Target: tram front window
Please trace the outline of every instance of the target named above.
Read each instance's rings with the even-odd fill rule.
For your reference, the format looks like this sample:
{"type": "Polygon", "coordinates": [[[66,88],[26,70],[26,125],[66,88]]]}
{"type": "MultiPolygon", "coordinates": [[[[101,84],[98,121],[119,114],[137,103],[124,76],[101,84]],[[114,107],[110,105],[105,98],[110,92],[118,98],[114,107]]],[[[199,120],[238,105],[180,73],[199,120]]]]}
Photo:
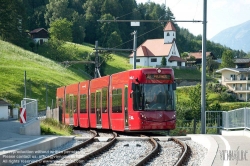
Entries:
{"type": "Polygon", "coordinates": [[[137,84],[135,87],[133,95],[134,105],[134,110],[174,110],[175,108],[174,92],[172,84],[137,84]]]}

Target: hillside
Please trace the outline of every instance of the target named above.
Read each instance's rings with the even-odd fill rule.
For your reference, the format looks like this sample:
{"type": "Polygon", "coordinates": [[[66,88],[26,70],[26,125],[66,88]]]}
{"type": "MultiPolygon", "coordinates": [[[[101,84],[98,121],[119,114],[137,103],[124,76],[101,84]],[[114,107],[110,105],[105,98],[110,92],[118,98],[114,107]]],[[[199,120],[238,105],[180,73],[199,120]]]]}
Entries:
{"type": "Polygon", "coordinates": [[[0,87],[0,98],[8,99],[6,100],[13,104],[19,104],[24,96],[24,71],[26,71],[27,84],[27,97],[32,98],[39,99],[39,109],[45,109],[46,105],[46,83],[48,88],[48,102],[50,107],[53,98],[55,104],[55,93],[57,87],[80,81],[86,79],[79,72],[69,69],[63,67],[55,62],[41,56],[25,50],[21,48],[6,42],[0,40],[0,78],[1,82],[0,87]]]}
{"type": "Polygon", "coordinates": [[[236,50],[242,50],[245,52],[250,52],[250,48],[248,43],[250,43],[250,28],[249,30],[250,24],[250,20],[246,22],[236,26],[231,27],[222,31],[211,39],[214,42],[219,43],[226,46],[236,50]]]}
{"type": "MultiPolygon", "coordinates": [[[[24,72],[26,71],[27,77],[26,89],[27,98],[34,98],[39,100],[39,110],[42,110],[46,108],[46,83],[48,90],[48,106],[51,106],[52,100],[55,105],[55,100],[56,88],[73,83],[89,79],[79,72],[78,68],[84,69],[83,64],[76,64],[66,68],[51,60],[42,56],[26,50],[9,43],[0,40],[0,55],[1,59],[0,64],[0,77],[1,81],[0,88],[0,98],[4,98],[12,104],[20,104],[20,102],[24,96],[24,72]]],[[[104,74],[107,75],[126,70],[132,69],[132,65],[129,64],[129,60],[127,54],[123,53],[112,54],[113,60],[107,62],[104,70],[104,74]]],[[[183,79],[200,80],[201,76],[200,71],[196,70],[190,70],[174,69],[176,79],[183,79]]],[[[78,52],[78,56],[85,54],[85,55],[93,51],[93,46],[89,44],[79,45],[74,45],[74,46],[78,52]]],[[[47,50],[44,47],[39,49],[45,49],[43,52],[47,52],[47,54],[50,54],[50,50],[47,50]]],[[[65,47],[71,47],[72,43],[67,43],[65,47]]],[[[81,57],[75,57],[77,59],[81,57]]]]}

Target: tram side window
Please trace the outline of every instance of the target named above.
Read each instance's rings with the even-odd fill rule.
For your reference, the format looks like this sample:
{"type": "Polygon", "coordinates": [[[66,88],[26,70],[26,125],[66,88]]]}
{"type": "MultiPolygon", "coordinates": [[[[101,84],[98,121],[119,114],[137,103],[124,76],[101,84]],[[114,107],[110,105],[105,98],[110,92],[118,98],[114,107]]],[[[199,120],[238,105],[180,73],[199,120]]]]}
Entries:
{"type": "Polygon", "coordinates": [[[87,106],[87,96],[88,95],[84,94],[80,96],[80,113],[87,113],[86,104],[87,106]]]}
{"type": "Polygon", "coordinates": [[[102,113],[107,113],[108,112],[107,109],[107,102],[108,96],[107,98],[108,92],[108,88],[106,87],[102,89],[102,113]]]}
{"type": "Polygon", "coordinates": [[[70,95],[68,93],[66,96],[66,113],[69,113],[70,111],[70,95]]]}
{"type": "Polygon", "coordinates": [[[121,113],[122,111],[122,89],[116,89],[112,90],[112,113],[121,113]]]}
{"type": "Polygon", "coordinates": [[[57,98],[57,106],[60,108],[58,109],[62,109],[63,103],[63,99],[61,98],[57,98]]]}
{"type": "Polygon", "coordinates": [[[137,84],[135,84],[135,88],[133,94],[133,109],[136,110],[141,110],[142,108],[142,100],[143,102],[142,93],[141,86],[137,84]]]}
{"type": "Polygon", "coordinates": [[[72,108],[73,112],[76,113],[77,113],[77,95],[73,95],[75,96],[71,96],[73,97],[72,108]]]}
{"type": "Polygon", "coordinates": [[[98,113],[101,109],[101,93],[102,92],[98,91],[96,93],[96,111],[98,111],[98,113]]]}
{"type": "Polygon", "coordinates": [[[91,93],[91,102],[90,100],[91,106],[91,113],[95,113],[95,93],[91,93]]]}

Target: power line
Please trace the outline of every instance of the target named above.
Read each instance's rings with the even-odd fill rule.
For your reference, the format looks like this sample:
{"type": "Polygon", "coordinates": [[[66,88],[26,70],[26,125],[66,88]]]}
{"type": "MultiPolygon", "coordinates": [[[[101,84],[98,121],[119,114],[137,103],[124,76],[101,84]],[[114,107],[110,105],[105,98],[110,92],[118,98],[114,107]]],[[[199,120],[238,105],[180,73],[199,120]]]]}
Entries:
{"type": "MultiPolygon", "coordinates": [[[[113,20],[97,20],[97,21],[102,23],[103,22],[155,22],[153,23],[158,22],[160,23],[165,22],[169,22],[169,20],[119,20],[115,19],[113,20]]],[[[203,22],[200,20],[170,20],[173,22],[203,22]]]]}

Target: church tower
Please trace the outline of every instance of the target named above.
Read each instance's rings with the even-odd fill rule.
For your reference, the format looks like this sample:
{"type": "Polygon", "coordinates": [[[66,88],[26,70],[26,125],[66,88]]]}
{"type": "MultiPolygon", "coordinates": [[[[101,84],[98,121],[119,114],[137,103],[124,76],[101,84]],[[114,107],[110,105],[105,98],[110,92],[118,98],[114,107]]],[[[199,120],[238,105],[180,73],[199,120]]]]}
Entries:
{"type": "Polygon", "coordinates": [[[166,25],[163,30],[164,32],[164,44],[172,43],[175,38],[176,40],[176,30],[172,22],[170,20],[166,25]]]}

